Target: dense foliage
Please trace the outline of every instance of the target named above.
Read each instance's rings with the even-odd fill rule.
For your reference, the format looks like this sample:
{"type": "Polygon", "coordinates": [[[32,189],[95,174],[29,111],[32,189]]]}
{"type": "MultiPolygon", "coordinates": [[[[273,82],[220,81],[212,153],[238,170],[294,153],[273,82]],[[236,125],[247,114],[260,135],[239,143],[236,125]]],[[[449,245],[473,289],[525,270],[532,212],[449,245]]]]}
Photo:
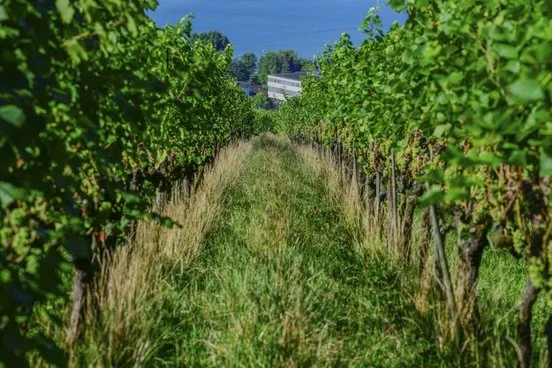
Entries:
{"type": "MultiPolygon", "coordinates": [[[[37,351],[50,363],[62,366],[67,362],[62,350],[47,336],[38,333],[29,319],[36,304],[65,297],[70,293],[64,280],[75,274],[75,286],[87,288],[108,249],[122,242],[131,233],[133,221],[144,217],[159,218],[152,210],[152,198],[170,190],[173,180],[184,177],[215,154],[216,149],[231,139],[252,133],[253,116],[250,102],[227,73],[232,51],[230,47],[219,53],[212,44],[199,41],[191,42],[191,28],[188,20],[162,30],[157,28],[144,12],[155,7],[156,0],[53,1],[5,0],[0,5],[0,154],[2,161],[0,168],[0,366],[26,366],[25,357],[28,352],[37,351]]],[[[72,321],[78,323],[78,310],[72,321]]]]}
{"type": "Polygon", "coordinates": [[[260,59],[258,65],[258,73],[261,83],[266,86],[267,82],[267,78],[269,74],[292,73],[300,71],[314,71],[314,63],[307,59],[300,58],[294,50],[280,50],[278,51],[270,51],[264,54],[260,59]]]}
{"type": "Polygon", "coordinates": [[[254,53],[248,52],[238,58],[234,58],[230,64],[230,75],[235,79],[239,81],[249,81],[251,77],[256,72],[257,64],[257,57],[254,53]]]}
{"type": "Polygon", "coordinates": [[[218,31],[211,31],[199,33],[193,33],[191,37],[192,42],[199,40],[203,42],[207,42],[212,44],[218,51],[224,51],[231,43],[228,37],[218,31]]]}
{"type": "MultiPolygon", "coordinates": [[[[333,48],[326,50],[320,61],[323,77],[304,80],[303,97],[286,102],[280,112],[281,123],[289,134],[317,139],[328,144],[341,145],[358,159],[366,176],[367,192],[375,193],[387,183],[388,192],[398,198],[397,217],[409,218],[419,200],[426,205],[436,205],[449,215],[442,219],[455,238],[460,260],[456,290],[456,312],[463,331],[477,331],[477,306],[476,293],[478,270],[483,252],[491,244],[507,248],[513,255],[527,261],[529,273],[519,317],[518,336],[522,364],[527,366],[531,356],[531,309],[539,294],[552,308],[552,182],[552,2],[541,0],[444,1],[440,0],[410,1],[395,0],[390,2],[398,11],[406,10],[410,18],[405,26],[394,25],[384,36],[376,10],[372,9],[362,27],[369,36],[357,50],[346,34],[333,48]]],[[[402,233],[401,251],[405,257],[409,256],[411,224],[405,221],[400,226],[402,233]]],[[[545,326],[538,326],[538,334],[542,333],[545,326]]]]}

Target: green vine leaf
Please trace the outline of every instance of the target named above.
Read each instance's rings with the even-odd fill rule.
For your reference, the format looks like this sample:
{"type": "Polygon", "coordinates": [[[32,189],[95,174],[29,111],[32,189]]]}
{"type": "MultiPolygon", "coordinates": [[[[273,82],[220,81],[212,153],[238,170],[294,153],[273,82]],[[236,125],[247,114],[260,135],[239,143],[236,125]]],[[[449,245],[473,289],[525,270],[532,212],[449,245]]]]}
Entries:
{"type": "Polygon", "coordinates": [[[516,48],[512,46],[505,44],[501,43],[497,43],[493,45],[494,52],[495,51],[496,51],[498,55],[505,58],[510,60],[515,59],[518,57],[518,52],[516,48]]]}
{"type": "Polygon", "coordinates": [[[17,188],[13,185],[9,183],[0,181],[0,204],[3,206],[8,206],[16,200],[25,198],[26,191],[22,189],[17,188]]]}
{"type": "Polygon", "coordinates": [[[521,102],[526,102],[535,101],[543,99],[544,95],[543,91],[539,83],[534,79],[524,77],[523,76],[510,85],[509,90],[513,97],[517,100],[521,102]]]}
{"type": "Polygon", "coordinates": [[[69,0],[56,0],[56,6],[58,10],[59,11],[63,22],[67,24],[71,23],[72,20],[75,13],[74,7],[70,4],[69,0]]]}
{"type": "Polygon", "coordinates": [[[0,22],[5,20],[9,19],[9,18],[3,5],[0,5],[0,22]]]}
{"type": "Polygon", "coordinates": [[[541,148],[540,155],[540,175],[543,177],[547,177],[552,176],[552,155],[543,148],[541,148]]]}
{"type": "Polygon", "coordinates": [[[22,127],[25,122],[25,117],[24,113],[22,109],[14,105],[8,105],[0,107],[0,118],[10,124],[18,128],[22,127]]]}

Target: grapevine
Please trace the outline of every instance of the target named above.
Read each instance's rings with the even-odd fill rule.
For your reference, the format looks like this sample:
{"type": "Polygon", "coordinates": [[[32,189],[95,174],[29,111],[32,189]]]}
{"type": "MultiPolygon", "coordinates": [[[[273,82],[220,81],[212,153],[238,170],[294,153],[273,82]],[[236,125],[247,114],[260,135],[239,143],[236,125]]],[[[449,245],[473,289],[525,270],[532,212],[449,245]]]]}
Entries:
{"type": "Polygon", "coordinates": [[[369,37],[356,49],[346,34],[332,47],[328,47],[320,59],[322,77],[305,80],[302,97],[287,101],[279,113],[280,127],[290,135],[302,136],[334,146],[341,145],[362,163],[362,173],[367,178],[363,191],[370,194],[375,204],[368,209],[374,211],[381,199],[374,196],[391,191],[399,200],[397,216],[404,219],[396,238],[400,243],[389,242],[389,250],[398,250],[405,259],[409,258],[413,212],[437,205],[444,225],[437,231],[454,236],[460,260],[455,288],[456,319],[463,334],[477,334],[480,325],[477,303],[477,282],[482,256],[492,240],[497,246],[506,247],[513,256],[523,258],[528,266],[527,285],[520,308],[518,338],[522,366],[528,366],[531,359],[531,310],[538,296],[544,298],[548,306],[552,306],[552,195],[550,190],[552,171],[552,22],[552,9],[547,1],[498,0],[489,2],[415,1],[394,0],[389,2],[396,10],[408,12],[409,18],[404,27],[396,24],[384,35],[376,9],[371,9],[362,27],[369,37]]]}
{"type": "Polygon", "coordinates": [[[56,345],[50,337],[32,331],[31,316],[35,306],[46,301],[67,300],[69,279],[73,277],[73,311],[67,344],[76,344],[85,295],[106,254],[116,246],[123,246],[137,219],[154,218],[171,223],[157,214],[154,199],[169,191],[173,181],[187,177],[212,158],[217,148],[236,138],[252,134],[253,113],[249,102],[235,82],[227,77],[232,48],[219,52],[210,44],[191,41],[191,23],[186,18],[177,25],[158,29],[145,13],[156,6],[156,0],[125,2],[119,0],[93,1],[50,1],[6,0],[0,4],[0,154],[2,161],[0,175],[0,363],[26,366],[26,354],[37,350],[48,363],[63,366],[67,364],[63,346],[56,345]]]}

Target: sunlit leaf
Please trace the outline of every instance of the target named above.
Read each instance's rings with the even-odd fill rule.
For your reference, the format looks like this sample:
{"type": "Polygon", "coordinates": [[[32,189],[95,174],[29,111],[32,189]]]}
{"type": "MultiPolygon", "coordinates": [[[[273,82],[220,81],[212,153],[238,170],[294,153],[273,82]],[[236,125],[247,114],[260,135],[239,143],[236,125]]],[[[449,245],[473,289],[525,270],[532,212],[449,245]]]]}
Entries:
{"type": "Polygon", "coordinates": [[[64,23],[71,23],[72,20],[75,13],[75,11],[69,0],[56,0],[56,6],[59,12],[64,23]]]}
{"type": "Polygon", "coordinates": [[[509,86],[509,90],[513,97],[519,101],[525,102],[539,100],[544,97],[543,91],[540,85],[536,80],[528,78],[522,77],[509,86]]]}
{"type": "Polygon", "coordinates": [[[1,119],[14,126],[20,128],[25,122],[25,116],[23,110],[17,106],[13,105],[6,105],[0,107],[0,119],[1,119]]]}
{"type": "Polygon", "coordinates": [[[7,206],[14,202],[16,200],[25,198],[25,190],[17,188],[13,185],[9,183],[0,181],[0,205],[7,206]]]}

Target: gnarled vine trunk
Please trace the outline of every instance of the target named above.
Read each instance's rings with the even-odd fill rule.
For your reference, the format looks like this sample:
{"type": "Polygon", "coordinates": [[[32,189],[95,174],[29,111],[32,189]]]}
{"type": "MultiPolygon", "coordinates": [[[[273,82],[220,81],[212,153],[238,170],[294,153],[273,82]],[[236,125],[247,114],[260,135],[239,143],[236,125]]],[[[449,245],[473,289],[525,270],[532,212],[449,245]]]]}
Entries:
{"type": "Polygon", "coordinates": [[[459,321],[465,331],[470,332],[474,332],[478,330],[479,314],[477,306],[477,298],[476,294],[477,282],[484,249],[487,244],[486,235],[490,228],[489,222],[483,220],[478,223],[468,225],[457,223],[458,229],[458,248],[460,260],[458,267],[458,276],[457,299],[458,313],[459,321]]]}
{"type": "Polygon", "coordinates": [[[423,231],[422,236],[419,252],[420,252],[419,259],[419,272],[421,276],[424,273],[429,255],[429,249],[431,241],[431,231],[430,212],[429,208],[424,208],[422,214],[422,227],[423,231]]]}
{"type": "Polygon", "coordinates": [[[418,202],[419,198],[423,191],[423,186],[419,184],[415,184],[412,190],[406,201],[406,203],[402,218],[401,231],[401,248],[403,255],[404,259],[408,262],[410,259],[412,243],[412,231],[414,216],[415,209],[418,202]]]}
{"type": "Polygon", "coordinates": [[[97,258],[93,256],[97,252],[98,246],[98,240],[96,234],[93,232],[89,252],[89,256],[74,260],[74,267],[75,269],[73,277],[72,294],[72,307],[69,326],[67,332],[67,343],[69,347],[73,347],[76,343],[78,339],[80,327],[84,311],[85,302],[85,298],[94,275],[97,258]]]}
{"type": "Polygon", "coordinates": [[[531,366],[532,344],[532,335],[531,328],[532,310],[537,298],[539,291],[532,282],[530,278],[529,278],[526,285],[520,309],[519,319],[517,331],[518,333],[518,346],[520,350],[520,368],[527,368],[531,366]]]}

